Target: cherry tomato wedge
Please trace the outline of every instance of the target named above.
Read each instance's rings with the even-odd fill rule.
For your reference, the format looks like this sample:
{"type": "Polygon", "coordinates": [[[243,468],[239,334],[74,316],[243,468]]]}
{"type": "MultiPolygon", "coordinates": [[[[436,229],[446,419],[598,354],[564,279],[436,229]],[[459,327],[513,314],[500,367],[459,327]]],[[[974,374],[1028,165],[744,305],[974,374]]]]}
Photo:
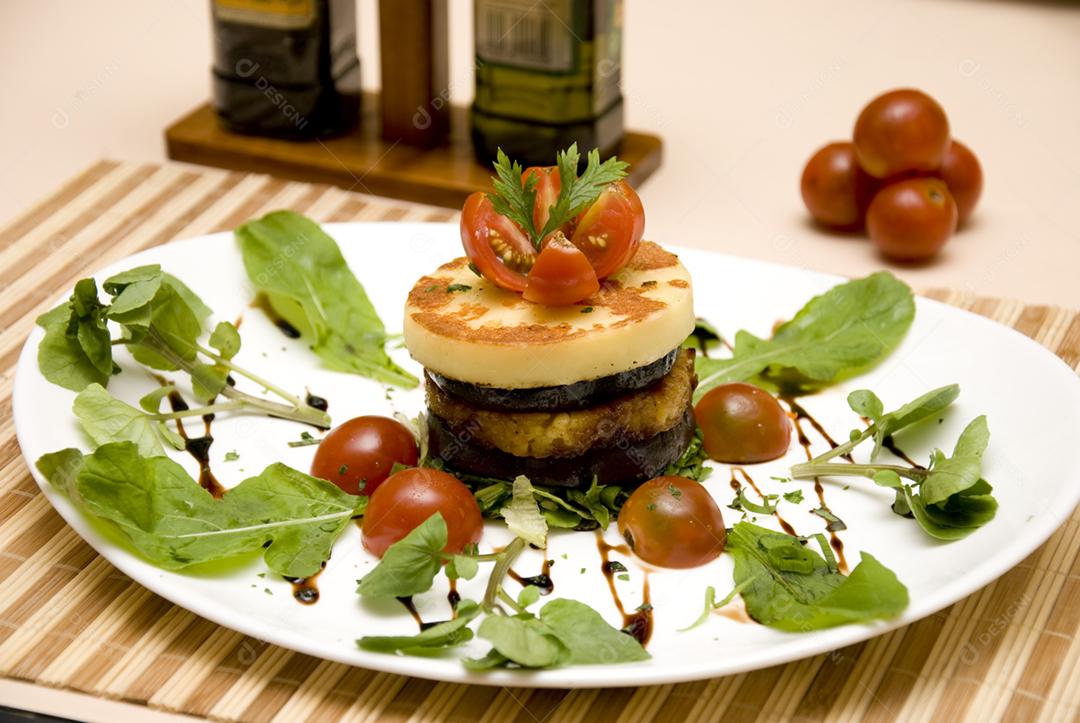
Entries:
{"type": "Polygon", "coordinates": [[[598,278],[606,278],[623,267],[635,253],[643,235],[645,221],[643,207],[637,193],[626,182],[620,181],[606,187],[595,202],[578,217],[575,228],[570,238],[571,242],[583,252],[594,268],[598,278]]]}
{"type": "Polygon", "coordinates": [[[365,548],[380,558],[389,546],[401,539],[438,511],[442,516],[448,528],[448,542],[444,549],[447,553],[460,553],[468,545],[479,541],[483,530],[483,522],[481,512],[471,491],[457,478],[443,471],[427,468],[414,468],[398,472],[383,482],[371,497],[363,518],[362,537],[365,548]]]}
{"type": "Polygon", "coordinates": [[[320,443],[311,466],[311,475],[330,481],[348,493],[370,495],[390,474],[395,463],[412,467],[418,462],[418,448],[413,434],[401,423],[391,418],[379,416],[362,416],[350,420],[332,430],[320,443]]]}
{"type": "Polygon", "coordinates": [[[734,464],[756,463],[778,458],[786,453],[790,443],[791,423],[786,413],[774,397],[760,387],[740,382],[719,385],[706,393],[695,407],[695,417],[703,432],[703,447],[710,458],[717,461],[734,464]]]}
{"type": "Polygon", "coordinates": [[[619,532],[635,554],[647,563],[670,568],[690,568],[706,564],[720,555],[726,545],[726,533],[721,511],[711,496],[700,483],[684,477],[662,476],[644,483],[633,492],[620,510],[617,523],[619,532]]]}
{"type": "Polygon", "coordinates": [[[523,296],[527,301],[550,305],[567,305],[581,301],[595,294],[600,289],[597,274],[583,252],[560,233],[556,233],[545,245],[529,273],[523,296]]]}
{"type": "Polygon", "coordinates": [[[523,184],[533,177],[538,179],[535,187],[536,195],[533,213],[533,221],[536,232],[541,233],[550,216],[550,208],[556,204],[561,188],[561,180],[556,166],[547,167],[531,167],[525,170],[522,176],[523,184]]]}
{"type": "Polygon", "coordinates": [[[495,212],[491,202],[484,192],[475,192],[467,198],[462,211],[460,229],[463,245],[469,258],[477,267],[483,276],[502,288],[518,292],[523,291],[526,285],[526,276],[536,258],[536,252],[528,238],[519,226],[509,219],[495,212]]]}

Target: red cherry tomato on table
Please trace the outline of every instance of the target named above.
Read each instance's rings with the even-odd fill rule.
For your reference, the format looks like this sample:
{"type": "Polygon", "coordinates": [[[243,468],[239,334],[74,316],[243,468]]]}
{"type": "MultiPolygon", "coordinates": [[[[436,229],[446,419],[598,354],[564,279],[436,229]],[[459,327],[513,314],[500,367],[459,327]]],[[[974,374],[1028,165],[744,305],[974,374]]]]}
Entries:
{"type": "Polygon", "coordinates": [[[926,259],[936,254],[954,232],[958,222],[957,206],[945,182],[936,178],[915,178],[892,184],[878,192],[868,210],[867,221],[869,235],[884,256],[903,261],[914,261],[926,259]]]}
{"type": "Polygon", "coordinates": [[[460,225],[462,242],[468,256],[484,277],[502,288],[518,292],[524,291],[526,283],[526,276],[536,258],[536,251],[523,230],[510,219],[496,213],[486,193],[476,192],[468,197],[463,207],[460,225]]]}
{"type": "Polygon", "coordinates": [[[567,234],[573,244],[584,253],[594,268],[598,278],[606,278],[620,269],[633,257],[642,238],[645,223],[643,207],[637,193],[626,183],[620,181],[608,185],[593,204],[579,216],[572,234],[567,234]]]}
{"type": "Polygon", "coordinates": [[[871,101],[860,114],[854,127],[854,147],[861,167],[873,177],[884,178],[908,171],[935,171],[941,166],[949,145],[949,125],[944,109],[931,97],[920,91],[912,89],[900,89],[885,93],[871,101]]]}
{"type": "Polygon", "coordinates": [[[444,549],[447,553],[460,553],[468,545],[479,541],[483,530],[483,518],[472,492],[457,478],[443,471],[427,468],[413,468],[396,473],[386,480],[371,497],[363,518],[362,537],[365,548],[380,558],[390,545],[402,539],[436,512],[440,513],[447,525],[448,541],[444,549]]]}
{"type": "Polygon", "coordinates": [[[703,446],[710,459],[726,463],[745,464],[767,461],[783,456],[788,450],[791,434],[791,423],[786,413],[774,397],[759,387],[741,382],[719,385],[705,394],[695,407],[695,418],[703,433],[703,446]]]}
{"type": "Polygon", "coordinates": [[[529,274],[523,296],[527,301],[549,305],[569,305],[588,298],[600,290],[597,275],[584,253],[559,233],[547,242],[529,274]]]}
{"type": "Polygon", "coordinates": [[[414,436],[404,425],[391,418],[379,416],[362,416],[350,420],[332,430],[320,443],[311,466],[311,475],[330,481],[348,493],[370,495],[390,474],[395,463],[412,467],[418,462],[418,450],[414,436]]]}
{"type": "Polygon", "coordinates": [[[805,205],[815,220],[826,226],[840,230],[856,230],[862,227],[866,210],[874,192],[876,183],[857,163],[853,144],[849,142],[833,142],[819,149],[808,161],[801,178],[801,194],[805,205]]]}
{"type": "Polygon", "coordinates": [[[936,174],[944,180],[957,206],[959,223],[963,223],[972,213],[981,195],[983,183],[983,176],[981,166],[975,154],[965,145],[953,139],[946,153],[941,167],[936,174]]]}
{"type": "Polygon", "coordinates": [[[665,476],[653,479],[639,486],[625,502],[618,515],[618,530],[634,553],[645,562],[667,568],[690,568],[706,564],[720,555],[726,543],[726,532],[720,509],[710,495],[700,483],[684,477],[665,476]]]}

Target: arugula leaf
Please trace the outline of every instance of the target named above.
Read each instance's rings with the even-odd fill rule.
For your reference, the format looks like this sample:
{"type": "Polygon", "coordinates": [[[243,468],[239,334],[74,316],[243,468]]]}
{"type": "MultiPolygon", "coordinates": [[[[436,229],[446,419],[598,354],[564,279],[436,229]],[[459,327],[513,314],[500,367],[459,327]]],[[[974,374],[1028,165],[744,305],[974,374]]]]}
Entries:
{"type": "Polygon", "coordinates": [[[101,385],[93,383],[77,395],[73,404],[73,411],[85,432],[96,446],[114,442],[128,441],[135,444],[140,455],[144,457],[164,455],[163,441],[177,449],[183,449],[183,440],[169,430],[162,421],[154,419],[145,413],[115,398],[101,385]]]}
{"type": "Polygon", "coordinates": [[[234,231],[248,276],[257,289],[266,293],[274,309],[309,338],[310,346],[329,369],[363,375],[388,383],[410,387],[417,385],[417,379],[393,362],[385,351],[386,331],[363,287],[350,270],[336,243],[312,220],[290,211],[277,211],[243,225],[234,231]]]}
{"type": "Polygon", "coordinates": [[[388,547],[378,565],[361,579],[357,592],[362,596],[376,598],[391,598],[404,597],[424,592],[430,589],[435,578],[442,566],[442,551],[448,540],[447,526],[441,514],[436,512],[402,539],[388,547]]]}
{"type": "Polygon", "coordinates": [[[680,347],[687,349],[694,349],[707,358],[709,350],[722,343],[722,336],[714,325],[703,317],[696,317],[694,329],[680,347]]]}
{"type": "Polygon", "coordinates": [[[494,167],[497,175],[492,178],[494,193],[487,194],[495,212],[510,219],[526,232],[531,242],[539,249],[538,229],[534,228],[533,213],[536,195],[536,186],[539,179],[533,175],[525,181],[522,177],[523,167],[516,161],[512,162],[499,147],[494,167]]]}
{"type": "Polygon", "coordinates": [[[526,476],[518,476],[513,483],[511,500],[508,505],[502,508],[500,512],[512,534],[539,548],[546,547],[548,530],[546,522],[538,507],[534,494],[534,489],[526,476]]]}
{"type": "Polygon", "coordinates": [[[839,285],[810,301],[789,321],[778,327],[770,339],[761,339],[745,331],[738,332],[732,357],[724,359],[698,357],[696,364],[700,381],[695,393],[695,401],[719,384],[760,378],[777,386],[810,389],[827,385],[858,374],[877,363],[895,347],[905,335],[914,317],[914,303],[911,288],[885,271],[839,285]]]}
{"type": "Polygon", "coordinates": [[[385,653],[402,653],[408,655],[422,655],[438,650],[462,645],[473,638],[473,631],[466,626],[481,612],[479,607],[474,601],[462,600],[458,606],[455,619],[438,623],[412,636],[365,636],[356,641],[360,649],[385,653]]]}
{"type": "Polygon", "coordinates": [[[307,577],[318,571],[329,556],[333,542],[352,517],[363,513],[368,498],[348,495],[335,486],[280,464],[269,465],[260,475],[246,479],[217,501],[191,478],[180,465],[165,457],[142,457],[133,442],[107,443],[83,458],[72,483],[78,450],[67,450],[43,456],[38,462],[39,471],[87,512],[115,524],[144,559],[169,570],[254,552],[264,548],[265,562],[273,572],[290,577],[307,577]]]}
{"type": "Polygon", "coordinates": [[[876,459],[886,438],[905,428],[937,414],[949,406],[959,396],[960,390],[959,385],[951,384],[930,391],[907,403],[896,410],[885,414],[882,401],[871,391],[863,389],[852,392],[848,397],[848,402],[853,411],[872,420],[873,426],[857,436],[853,436],[852,443],[856,444],[872,434],[875,444],[870,456],[871,460],[876,459]]]}
{"type": "Polygon", "coordinates": [[[909,600],[907,589],[894,574],[868,553],[863,553],[861,561],[847,578],[832,569],[823,558],[801,544],[801,539],[739,521],[728,535],[728,548],[735,560],[734,582],[739,587],[750,616],[762,624],[785,631],[809,631],[850,623],[893,618],[907,607],[909,600]]]}

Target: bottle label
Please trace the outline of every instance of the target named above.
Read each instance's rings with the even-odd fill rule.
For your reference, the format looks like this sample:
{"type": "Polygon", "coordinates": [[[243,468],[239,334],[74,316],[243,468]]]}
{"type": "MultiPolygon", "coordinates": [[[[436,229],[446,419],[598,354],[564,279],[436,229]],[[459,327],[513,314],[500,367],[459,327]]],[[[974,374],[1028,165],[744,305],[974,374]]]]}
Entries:
{"type": "Polygon", "coordinates": [[[481,62],[551,72],[568,72],[574,70],[576,33],[573,29],[572,0],[548,0],[544,3],[533,0],[475,0],[475,42],[477,59],[481,62]]]}
{"type": "Polygon", "coordinates": [[[215,17],[219,20],[252,26],[289,30],[308,28],[312,25],[317,16],[316,0],[212,0],[215,17]]]}

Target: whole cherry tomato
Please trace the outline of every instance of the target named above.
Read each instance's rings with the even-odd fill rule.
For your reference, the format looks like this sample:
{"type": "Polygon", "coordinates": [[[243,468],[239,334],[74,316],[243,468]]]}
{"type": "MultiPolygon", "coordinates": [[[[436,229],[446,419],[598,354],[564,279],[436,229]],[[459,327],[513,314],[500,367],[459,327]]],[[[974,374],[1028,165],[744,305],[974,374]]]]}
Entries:
{"type": "Polygon", "coordinates": [[[380,485],[371,497],[362,521],[362,537],[365,548],[380,558],[389,546],[403,538],[438,511],[447,525],[448,541],[444,549],[447,553],[460,553],[468,545],[479,541],[483,530],[483,521],[480,509],[471,491],[457,478],[443,471],[427,468],[414,468],[397,472],[380,485]]]}
{"type": "Polygon", "coordinates": [[[945,182],[957,205],[959,223],[963,223],[972,213],[981,195],[983,184],[983,175],[980,163],[974,153],[965,145],[954,139],[946,153],[941,167],[937,173],[945,182]]]}
{"type": "Polygon", "coordinates": [[[703,433],[703,447],[710,458],[717,461],[735,464],[757,463],[778,458],[786,453],[790,444],[791,424],[787,414],[773,396],[759,387],[744,382],[736,382],[720,385],[706,393],[695,407],[695,418],[703,433]]]}
{"type": "Polygon", "coordinates": [[[311,475],[330,481],[348,493],[370,495],[390,474],[395,463],[412,467],[418,462],[418,448],[413,434],[401,423],[391,418],[379,416],[362,416],[347,421],[334,429],[320,442],[311,466],[311,475]]]}
{"type": "Polygon", "coordinates": [[[588,298],[600,290],[597,275],[585,254],[558,231],[546,244],[529,274],[523,296],[527,301],[550,305],[569,305],[588,298]]]}
{"type": "Polygon", "coordinates": [[[684,477],[662,476],[644,483],[631,494],[619,512],[617,526],[632,551],[645,562],[667,568],[689,568],[706,564],[720,555],[726,545],[726,530],[720,509],[711,496],[700,483],[684,477]]]}
{"type": "Polygon", "coordinates": [[[873,177],[884,178],[908,171],[935,171],[942,165],[950,140],[948,120],[944,110],[935,100],[923,92],[912,89],[900,89],[885,93],[871,101],[860,114],[854,127],[854,144],[857,157],[862,168],[873,177]]]}
{"type": "Polygon", "coordinates": [[[869,235],[884,256],[903,261],[915,261],[927,259],[936,254],[955,231],[958,223],[958,211],[957,206],[945,182],[937,178],[915,178],[888,185],[877,193],[868,211],[867,224],[869,235]]]}
{"type": "Polygon", "coordinates": [[[828,227],[840,230],[857,230],[863,226],[865,213],[875,189],[875,181],[857,163],[853,144],[848,142],[833,142],[819,149],[807,162],[801,178],[801,194],[805,205],[816,221],[828,227]]]}

